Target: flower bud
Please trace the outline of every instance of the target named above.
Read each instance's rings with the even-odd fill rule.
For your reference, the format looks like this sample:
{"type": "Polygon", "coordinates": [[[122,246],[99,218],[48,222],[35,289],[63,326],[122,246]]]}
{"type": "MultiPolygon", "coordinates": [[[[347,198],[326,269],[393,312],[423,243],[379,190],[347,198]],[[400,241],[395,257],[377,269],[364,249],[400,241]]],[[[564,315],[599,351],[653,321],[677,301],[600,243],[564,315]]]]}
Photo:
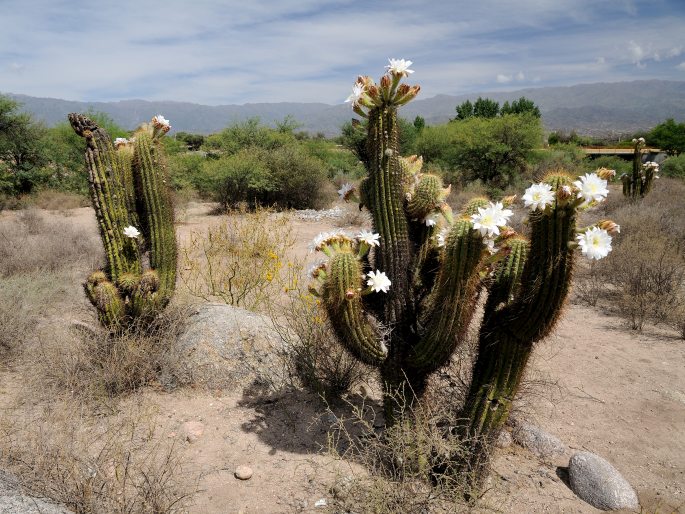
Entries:
{"type": "Polygon", "coordinates": [[[603,168],[599,168],[596,172],[597,175],[602,179],[607,181],[612,179],[616,175],[616,171],[611,169],[603,168]]]}
{"type": "Polygon", "coordinates": [[[383,89],[389,90],[392,84],[392,81],[388,75],[385,75],[381,78],[380,83],[380,87],[383,89]]]}
{"type": "Polygon", "coordinates": [[[573,191],[571,187],[567,185],[565,185],[557,189],[557,198],[562,201],[565,201],[570,199],[573,195],[573,191]]]}
{"type": "Polygon", "coordinates": [[[517,197],[517,195],[513,195],[505,197],[502,200],[502,202],[505,207],[509,207],[510,206],[516,201],[517,197]]]}
{"type": "Polygon", "coordinates": [[[620,233],[620,227],[621,226],[610,220],[604,220],[599,222],[597,226],[601,229],[605,230],[611,235],[615,235],[620,233]]]}
{"type": "Polygon", "coordinates": [[[348,300],[352,300],[355,296],[356,294],[354,290],[350,289],[348,289],[345,293],[345,298],[348,300]]]}

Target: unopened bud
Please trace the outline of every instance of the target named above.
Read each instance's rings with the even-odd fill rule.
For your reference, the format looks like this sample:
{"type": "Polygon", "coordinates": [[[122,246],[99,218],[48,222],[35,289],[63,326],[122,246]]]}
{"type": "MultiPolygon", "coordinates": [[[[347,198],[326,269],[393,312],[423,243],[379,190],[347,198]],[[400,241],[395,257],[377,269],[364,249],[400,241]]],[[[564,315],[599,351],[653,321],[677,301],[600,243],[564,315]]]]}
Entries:
{"type": "Polygon", "coordinates": [[[345,293],[345,298],[348,300],[352,300],[355,296],[356,294],[354,290],[350,289],[348,289],[345,293]]]}
{"type": "Polygon", "coordinates": [[[596,172],[596,173],[601,179],[606,180],[611,180],[616,175],[616,171],[612,169],[603,168],[599,168],[596,172]]]}
{"type": "Polygon", "coordinates": [[[598,227],[601,229],[606,230],[609,234],[614,235],[620,233],[620,227],[621,226],[610,220],[603,220],[598,223],[598,227]]]}
{"type": "Polygon", "coordinates": [[[517,199],[517,195],[512,195],[510,196],[504,197],[502,200],[503,206],[507,207],[512,205],[516,200],[517,199]]]}
{"type": "Polygon", "coordinates": [[[517,235],[517,232],[513,229],[509,227],[505,227],[501,232],[499,238],[503,240],[504,240],[508,239],[517,235]]]}
{"type": "Polygon", "coordinates": [[[564,185],[557,190],[557,198],[560,200],[566,200],[570,199],[573,195],[573,191],[571,187],[567,185],[564,185]]]}
{"type": "Polygon", "coordinates": [[[384,152],[385,156],[387,157],[391,157],[393,154],[393,150],[391,148],[387,148],[384,152]]]}
{"type": "Polygon", "coordinates": [[[380,87],[383,89],[388,89],[392,86],[392,81],[388,75],[385,75],[381,78],[380,83],[380,87]]]}

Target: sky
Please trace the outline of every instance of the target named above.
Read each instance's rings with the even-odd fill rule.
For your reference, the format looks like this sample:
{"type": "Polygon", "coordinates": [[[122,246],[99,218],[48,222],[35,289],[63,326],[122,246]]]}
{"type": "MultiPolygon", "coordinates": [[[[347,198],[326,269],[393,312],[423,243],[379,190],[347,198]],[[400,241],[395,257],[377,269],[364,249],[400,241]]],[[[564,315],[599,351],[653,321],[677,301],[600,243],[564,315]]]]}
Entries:
{"type": "Polygon", "coordinates": [[[0,92],[85,101],[113,101],[131,99],[186,101],[211,105],[268,102],[321,102],[339,105],[349,94],[358,74],[380,78],[390,58],[413,60],[410,84],[421,84],[421,97],[588,83],[648,79],[685,80],[685,0],[452,0],[438,1],[256,0],[227,1],[201,0],[119,0],[115,2],[85,2],[78,0],[0,0],[0,92]]]}

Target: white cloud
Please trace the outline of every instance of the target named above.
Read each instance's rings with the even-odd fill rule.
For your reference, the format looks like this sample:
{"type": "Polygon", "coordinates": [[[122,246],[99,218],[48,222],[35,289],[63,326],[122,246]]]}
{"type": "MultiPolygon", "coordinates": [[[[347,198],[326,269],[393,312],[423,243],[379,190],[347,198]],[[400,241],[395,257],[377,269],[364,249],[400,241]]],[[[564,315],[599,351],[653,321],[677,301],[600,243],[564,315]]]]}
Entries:
{"type": "Polygon", "coordinates": [[[496,80],[498,83],[502,83],[502,84],[511,82],[512,80],[512,76],[510,75],[498,74],[496,78],[496,80]]]}
{"type": "Polygon", "coordinates": [[[519,71],[516,75],[516,80],[519,81],[524,81],[525,79],[525,74],[521,71],[519,71]]]}
{"type": "Polygon", "coordinates": [[[685,61],[675,66],[676,69],[680,70],[685,71],[685,61]]]}

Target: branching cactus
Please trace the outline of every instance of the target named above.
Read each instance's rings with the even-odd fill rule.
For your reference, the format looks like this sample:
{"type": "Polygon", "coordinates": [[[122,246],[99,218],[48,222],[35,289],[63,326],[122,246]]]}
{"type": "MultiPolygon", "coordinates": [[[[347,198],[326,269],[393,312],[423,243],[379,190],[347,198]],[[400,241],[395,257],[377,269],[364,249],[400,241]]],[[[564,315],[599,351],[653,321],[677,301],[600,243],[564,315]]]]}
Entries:
{"type": "Polygon", "coordinates": [[[634,147],[633,168],[631,174],[623,174],[621,178],[623,186],[623,195],[629,198],[635,199],[644,197],[651,190],[654,178],[659,178],[657,174],[660,166],[655,162],[648,161],[642,164],[642,150],[645,145],[645,138],[634,138],[632,141],[634,147]]]}
{"type": "Polygon", "coordinates": [[[608,220],[579,231],[576,226],[576,211],[603,200],[607,194],[607,174],[588,174],[576,180],[562,171],[549,174],[542,182],[532,185],[523,196],[524,205],[531,209],[528,235],[520,235],[507,225],[515,197],[494,203],[485,198],[473,198],[460,213],[453,213],[445,201],[448,194],[439,177],[421,171],[421,158],[398,156],[397,108],[415,97],[420,87],[399,84],[410,72],[411,62],[391,60],[387,72],[376,85],[369,77],[359,77],[349,99],[356,113],[368,119],[368,175],[361,183],[358,190],[347,184],[338,193],[347,200],[356,199],[372,213],[373,231],[351,235],[339,232],[320,234],[311,245],[328,258],[312,267],[313,293],[320,295],[340,341],[356,358],[378,367],[386,390],[386,415],[393,422],[393,399],[398,391],[407,401],[423,395],[430,374],[447,363],[458,345],[463,342],[481,297],[485,304],[479,339],[479,351],[458,431],[466,438],[488,440],[496,435],[506,420],[534,343],[547,335],[553,328],[568,292],[576,247],[590,258],[601,259],[611,250],[611,236],[619,227],[608,220]]]}
{"type": "Polygon", "coordinates": [[[160,115],[154,117],[151,123],[143,125],[130,140],[118,138],[113,142],[105,130],[88,118],[80,114],[69,114],[69,120],[75,132],[86,139],[85,157],[89,176],[90,192],[106,257],[106,267],[91,274],[84,285],[86,294],[97,310],[99,319],[104,326],[113,331],[125,329],[138,320],[151,319],[169,303],[175,289],[177,251],[173,210],[160,141],[170,127],[168,121],[160,115]]]}

